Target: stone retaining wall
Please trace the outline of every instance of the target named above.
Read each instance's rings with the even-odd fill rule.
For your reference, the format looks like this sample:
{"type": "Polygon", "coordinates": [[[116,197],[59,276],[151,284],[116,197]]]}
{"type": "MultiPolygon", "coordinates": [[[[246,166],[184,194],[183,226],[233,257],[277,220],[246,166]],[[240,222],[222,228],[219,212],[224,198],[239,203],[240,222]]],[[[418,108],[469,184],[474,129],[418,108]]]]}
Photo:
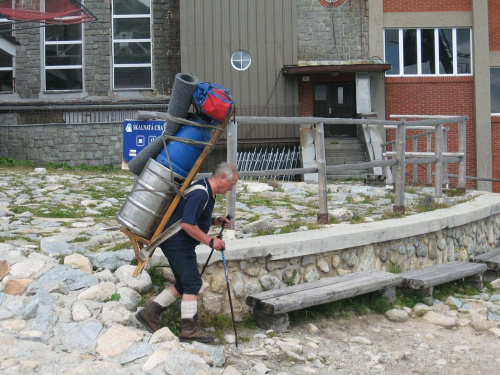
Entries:
{"type": "MultiPolygon", "coordinates": [[[[311,244],[313,252],[302,256],[296,255],[296,251],[289,251],[294,255],[287,258],[285,254],[279,255],[271,250],[265,255],[252,256],[252,248],[246,251],[248,258],[242,259],[242,254],[236,254],[241,246],[229,241],[225,259],[237,258],[227,262],[234,310],[238,320],[249,310],[245,302],[246,296],[266,290],[281,288],[292,285],[369,269],[378,269],[391,272],[397,269],[404,271],[421,268],[454,260],[467,261],[471,255],[483,253],[500,246],[500,215],[497,203],[490,216],[453,227],[446,227],[447,217],[442,223],[445,227],[435,231],[408,236],[403,235],[409,231],[386,228],[386,232],[399,232],[400,238],[343,248],[340,240],[338,244],[339,248],[335,250],[328,250],[328,243],[323,238],[318,240],[325,246],[316,246],[317,242],[311,244]],[[237,248],[232,253],[231,248],[237,248]]],[[[225,277],[219,253],[212,256],[212,264],[207,267],[204,277],[204,284],[200,295],[203,308],[213,313],[230,313],[225,277]]],[[[205,247],[198,255],[200,266],[205,263],[208,252],[205,247]]],[[[318,231],[313,231],[283,235],[291,237],[294,235],[305,236],[318,231]]],[[[353,239],[362,241],[363,235],[352,234],[353,239]]],[[[373,232],[373,239],[381,237],[373,232]]],[[[406,220],[420,215],[417,215],[399,220],[406,220]]],[[[260,238],[254,238],[255,243],[260,238]]],[[[470,217],[477,216],[471,213],[470,217]]]]}

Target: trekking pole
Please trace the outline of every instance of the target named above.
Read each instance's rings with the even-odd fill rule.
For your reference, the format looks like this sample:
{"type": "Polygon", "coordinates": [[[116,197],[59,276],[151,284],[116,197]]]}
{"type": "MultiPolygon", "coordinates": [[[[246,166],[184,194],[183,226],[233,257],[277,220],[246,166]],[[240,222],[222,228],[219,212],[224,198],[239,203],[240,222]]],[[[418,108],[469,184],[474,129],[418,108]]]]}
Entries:
{"type": "MultiPolygon", "coordinates": [[[[207,266],[212,255],[214,251],[214,248],[212,247],[208,258],[201,272],[200,276],[202,276],[207,266]]],[[[221,229],[218,235],[217,234],[217,238],[222,239],[223,229],[224,231],[224,226],[225,222],[221,225],[221,229]]],[[[226,217],[226,219],[231,220],[232,217],[229,213],[226,217]]]]}
{"type": "Polygon", "coordinates": [[[233,308],[230,290],[226,263],[224,252],[224,250],[221,250],[222,259],[227,288],[229,300],[233,326],[235,335],[235,344],[237,350],[238,348],[238,341],[236,325],[235,321],[233,308]]]}

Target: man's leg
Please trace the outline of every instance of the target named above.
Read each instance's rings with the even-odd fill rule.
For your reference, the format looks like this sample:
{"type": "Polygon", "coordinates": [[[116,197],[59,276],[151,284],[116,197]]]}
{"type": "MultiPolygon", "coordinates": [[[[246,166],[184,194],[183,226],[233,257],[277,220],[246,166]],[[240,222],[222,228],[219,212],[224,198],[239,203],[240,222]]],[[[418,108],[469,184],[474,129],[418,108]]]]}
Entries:
{"type": "Polygon", "coordinates": [[[199,327],[196,316],[197,316],[197,295],[191,294],[184,294],[182,299],[181,306],[181,314],[182,322],[180,339],[183,341],[196,341],[206,343],[214,341],[214,337],[203,330],[199,327]]]}
{"type": "Polygon", "coordinates": [[[137,320],[139,321],[152,333],[162,328],[161,325],[161,313],[180,296],[180,294],[174,285],[172,285],[161,293],[149,304],[146,307],[139,311],[136,315],[137,320]]]}

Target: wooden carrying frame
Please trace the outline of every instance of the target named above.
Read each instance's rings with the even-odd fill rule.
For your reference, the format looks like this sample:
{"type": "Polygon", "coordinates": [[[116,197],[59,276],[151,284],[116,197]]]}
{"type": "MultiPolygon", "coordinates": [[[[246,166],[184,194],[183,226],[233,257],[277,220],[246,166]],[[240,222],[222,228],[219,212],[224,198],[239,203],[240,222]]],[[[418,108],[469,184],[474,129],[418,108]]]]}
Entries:
{"type": "Polygon", "coordinates": [[[129,236],[133,246],[134,251],[138,264],[132,276],[137,277],[143,270],[150,258],[150,255],[143,261],[139,255],[140,252],[144,247],[145,251],[150,244],[156,247],[162,242],[156,241],[163,231],[164,227],[170,219],[181,199],[185,190],[190,186],[203,163],[209,155],[233,114],[234,112],[234,104],[231,112],[225,121],[217,126],[213,126],[196,123],[181,118],[173,117],[167,114],[167,117],[175,122],[212,129],[212,136],[209,142],[199,142],[188,139],[171,136],[165,136],[166,139],[192,144],[201,144],[205,146],[201,154],[198,158],[190,172],[181,186],[178,190],[176,195],[169,206],[160,223],[150,239],[146,239],[132,232],[128,229],[124,227],[119,228],[122,232],[129,236]]]}

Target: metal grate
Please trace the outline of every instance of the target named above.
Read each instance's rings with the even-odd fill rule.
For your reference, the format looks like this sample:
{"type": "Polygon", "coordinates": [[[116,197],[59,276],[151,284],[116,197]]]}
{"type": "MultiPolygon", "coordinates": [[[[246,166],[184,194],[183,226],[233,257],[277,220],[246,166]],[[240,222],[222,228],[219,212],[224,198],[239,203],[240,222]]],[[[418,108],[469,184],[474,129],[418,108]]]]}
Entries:
{"type": "MultiPolygon", "coordinates": [[[[300,152],[300,148],[296,147],[292,149],[284,147],[283,149],[270,150],[261,148],[260,150],[254,149],[254,151],[244,152],[237,152],[237,166],[239,171],[252,171],[275,170],[300,168],[300,161],[301,157],[300,152]]],[[[293,175],[282,175],[280,176],[270,175],[268,176],[258,177],[258,179],[267,179],[293,181],[296,177],[293,175]]],[[[253,177],[245,177],[249,179],[253,177]]]]}

